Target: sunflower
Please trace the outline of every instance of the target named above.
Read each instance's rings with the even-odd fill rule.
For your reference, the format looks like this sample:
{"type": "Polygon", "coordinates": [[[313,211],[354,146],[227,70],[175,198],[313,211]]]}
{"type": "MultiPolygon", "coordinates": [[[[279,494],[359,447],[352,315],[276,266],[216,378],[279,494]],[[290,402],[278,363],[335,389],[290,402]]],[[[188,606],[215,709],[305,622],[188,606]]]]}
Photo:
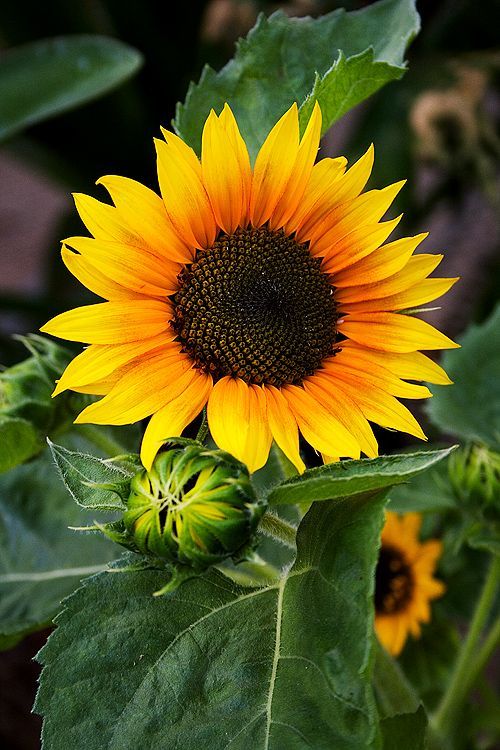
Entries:
{"type": "Polygon", "coordinates": [[[265,464],[273,439],[300,472],[305,468],[299,453],[299,434],[326,457],[377,456],[377,444],[369,421],[425,439],[419,424],[398,398],[424,398],[431,395],[427,387],[406,381],[419,380],[443,384],[451,382],[441,368],[419,351],[455,347],[451,340],[420,319],[399,312],[442,296],[457,279],[428,278],[443,256],[413,253],[426,234],[384,243],[400,220],[380,221],[404,183],[362,193],[374,163],[372,146],[347,172],[345,158],[325,158],[315,164],[321,130],[321,111],[317,104],[300,139],[298,111],[295,103],[272,128],[253,165],[231,109],[226,105],[219,116],[212,110],[203,128],[201,158],[175,134],[162,129],[164,140],[156,140],[160,194],[126,177],[106,176],[97,181],[108,190],[114,206],[79,193],[74,196],[77,209],[92,237],[71,237],[63,242],[62,259],[72,274],[106,301],[65,312],[51,320],[40,330],[62,338],[90,345],[68,365],[53,394],[69,389],[103,396],[80,413],[77,423],[129,424],[150,416],[141,447],[142,462],[148,469],[166,437],[177,436],[207,406],[208,423],[215,443],[255,470],[265,464]]]}
{"type": "Polygon", "coordinates": [[[379,640],[390,653],[396,656],[401,652],[409,634],[416,638],[420,637],[421,623],[430,622],[430,601],[442,595],[444,591],[444,585],[433,577],[436,565],[442,551],[441,541],[433,539],[421,543],[418,539],[421,523],[421,516],[417,513],[409,513],[400,518],[396,513],[388,512],[382,533],[381,544],[375,579],[375,629],[379,640]]]}

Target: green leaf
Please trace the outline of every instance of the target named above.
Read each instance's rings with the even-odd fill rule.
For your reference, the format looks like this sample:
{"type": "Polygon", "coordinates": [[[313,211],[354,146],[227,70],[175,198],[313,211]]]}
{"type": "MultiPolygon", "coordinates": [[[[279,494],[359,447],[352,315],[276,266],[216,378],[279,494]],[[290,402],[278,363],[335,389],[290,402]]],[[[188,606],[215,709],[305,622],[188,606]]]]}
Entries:
{"type": "Polygon", "coordinates": [[[452,448],[441,450],[380,457],[375,459],[350,460],[329,464],[305,471],[301,476],[294,477],[271,489],[268,498],[269,504],[302,504],[314,501],[354,496],[361,493],[376,492],[407,481],[416,474],[429,468],[450,454],[452,448]]]}
{"type": "Polygon", "coordinates": [[[308,748],[350,750],[376,747],[377,717],[370,684],[372,656],[373,574],[383,513],[383,499],[358,498],[314,505],[299,527],[297,561],[277,583],[258,589],[242,589],[217,572],[185,582],[176,592],[155,600],[150,594],[165,582],[160,572],[97,574],[70,597],[40,658],[45,665],[35,709],[45,716],[44,749],[53,750],[68,746],[75,750],[122,750],[225,748],[233,750],[290,750],[308,748]]]}
{"type": "Polygon", "coordinates": [[[383,750],[420,750],[425,750],[426,746],[426,738],[427,718],[425,710],[421,705],[415,712],[401,714],[386,718],[382,721],[380,726],[382,737],[382,746],[383,750]]]}
{"type": "Polygon", "coordinates": [[[418,695],[398,664],[381,645],[377,642],[376,646],[375,661],[373,680],[378,708],[381,718],[391,717],[399,714],[414,713],[417,709],[420,703],[418,695]]]}
{"type": "Polygon", "coordinates": [[[303,126],[315,101],[319,100],[323,111],[323,133],[346,112],[386,83],[405,74],[404,53],[409,43],[419,30],[419,19],[413,0],[382,0],[362,10],[348,13],[340,9],[319,18],[290,18],[280,11],[267,18],[262,14],[246,39],[240,41],[234,58],[218,73],[209,67],[204,68],[199,84],[191,84],[185,103],[178,105],[174,126],[179,134],[199,153],[203,124],[211,109],[219,111],[227,101],[233,110],[252,157],[256,154],[270,129],[294,101],[302,108],[301,121],[303,126]]]}
{"type": "Polygon", "coordinates": [[[0,648],[11,646],[24,635],[49,623],[59,610],[61,600],[73,591],[82,578],[101,569],[119,553],[119,548],[100,536],[84,534],[69,530],[67,526],[78,526],[88,522],[88,515],[74,504],[60,481],[48,450],[30,463],[16,468],[0,477],[0,622],[0,648]]]}
{"type": "Polygon", "coordinates": [[[442,363],[450,377],[455,382],[452,387],[437,389],[427,408],[429,416],[433,423],[447,434],[453,434],[465,439],[484,443],[495,450],[500,452],[500,305],[486,322],[478,326],[471,326],[460,340],[461,348],[450,351],[444,355],[442,363]]]}
{"type": "Polygon", "coordinates": [[[137,71],[143,62],[139,52],[116,39],[90,35],[72,35],[52,38],[30,43],[3,53],[0,62],[0,140],[7,138],[36,123],[81,105],[108,92],[125,81],[137,71]]]}
{"type": "Polygon", "coordinates": [[[457,502],[450,484],[448,476],[448,461],[444,460],[437,465],[413,478],[409,484],[402,484],[392,489],[390,493],[390,501],[387,509],[399,513],[416,512],[423,513],[457,510],[457,502]]]}
{"type": "Polygon", "coordinates": [[[89,509],[100,510],[122,510],[129,493],[130,478],[140,469],[139,457],[129,456],[119,457],[115,459],[103,459],[90,454],[72,451],[48,441],[50,449],[61,478],[70,494],[79,506],[89,509]]]}

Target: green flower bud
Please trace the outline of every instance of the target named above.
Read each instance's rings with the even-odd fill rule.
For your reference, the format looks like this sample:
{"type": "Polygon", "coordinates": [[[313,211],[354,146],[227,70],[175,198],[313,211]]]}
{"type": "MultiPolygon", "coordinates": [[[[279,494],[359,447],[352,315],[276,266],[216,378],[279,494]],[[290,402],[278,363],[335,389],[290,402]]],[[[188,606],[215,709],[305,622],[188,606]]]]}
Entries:
{"type": "Polygon", "coordinates": [[[450,457],[448,466],[450,482],[457,497],[461,502],[479,504],[486,506],[490,505],[497,501],[500,505],[500,455],[483,445],[472,444],[454,453],[450,457]]]}
{"type": "Polygon", "coordinates": [[[256,499],[246,466],[223,451],[210,450],[195,442],[170,449],[157,457],[150,472],[142,471],[132,478],[129,498],[123,520],[128,537],[139,552],[202,570],[229,557],[243,557],[266,507],[256,499]]]}

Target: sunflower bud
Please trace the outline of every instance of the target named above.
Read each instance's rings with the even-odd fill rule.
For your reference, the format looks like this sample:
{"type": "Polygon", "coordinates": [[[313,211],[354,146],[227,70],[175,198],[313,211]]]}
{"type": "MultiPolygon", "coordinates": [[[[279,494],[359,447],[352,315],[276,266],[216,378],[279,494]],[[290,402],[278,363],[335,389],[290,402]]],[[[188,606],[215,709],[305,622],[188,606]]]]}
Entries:
{"type": "Polygon", "coordinates": [[[241,558],[249,545],[265,507],[256,498],[246,466],[223,451],[207,449],[197,442],[170,449],[157,457],[150,472],[142,471],[131,480],[130,494],[123,520],[129,541],[141,553],[183,564],[201,570],[228,557],[241,558]]]}
{"type": "Polygon", "coordinates": [[[448,466],[450,482],[457,498],[464,503],[471,502],[485,506],[490,505],[500,498],[500,455],[483,445],[472,444],[451,455],[448,466]]]}

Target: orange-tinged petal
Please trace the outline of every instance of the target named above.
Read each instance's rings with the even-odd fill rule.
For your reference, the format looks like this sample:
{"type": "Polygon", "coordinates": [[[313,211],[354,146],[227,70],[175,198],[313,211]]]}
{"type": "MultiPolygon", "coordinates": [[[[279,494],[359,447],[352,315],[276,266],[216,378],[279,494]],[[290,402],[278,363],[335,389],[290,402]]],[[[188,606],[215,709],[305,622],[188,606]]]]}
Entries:
{"type": "Polygon", "coordinates": [[[285,398],[278,389],[271,385],[266,385],[263,389],[267,399],[267,412],[271,433],[278,446],[297,469],[300,474],[305,470],[305,465],[300,456],[299,447],[298,426],[285,398]]]}
{"type": "Polygon", "coordinates": [[[369,255],[335,274],[334,284],[336,288],[349,287],[374,283],[393,275],[402,269],[407,263],[415,249],[429,234],[423,233],[412,237],[399,239],[385,245],[369,255]]]}
{"type": "Polygon", "coordinates": [[[265,223],[271,216],[278,202],[283,195],[291,176],[297,157],[299,145],[299,127],[297,106],[295,102],[271,130],[257,156],[254,167],[250,203],[250,219],[253,225],[258,227],[265,223]]]}
{"type": "Polygon", "coordinates": [[[156,455],[163,443],[167,438],[181,435],[186,426],[201,412],[207,402],[212,386],[212,377],[195,370],[195,375],[180,395],[170,400],[152,416],[145,431],[141,447],[141,459],[144,466],[149,471],[156,455]]]}
{"type": "Polygon", "coordinates": [[[177,277],[181,269],[180,265],[161,258],[143,249],[113,241],[100,240],[84,237],[70,237],[64,241],[66,245],[77,251],[98,270],[122,286],[145,295],[163,297],[175,293],[179,286],[177,277]]]}
{"type": "Polygon", "coordinates": [[[302,224],[308,220],[311,215],[335,190],[339,183],[344,173],[347,160],[343,157],[336,158],[324,158],[313,166],[308,184],[307,185],[302,199],[294,212],[290,217],[285,226],[285,232],[288,234],[295,232],[302,224]]]}
{"type": "Polygon", "coordinates": [[[392,429],[407,433],[424,440],[427,439],[420,426],[409,410],[394,397],[382,389],[371,386],[361,389],[358,384],[344,378],[338,378],[337,385],[340,389],[345,391],[358,405],[366,419],[388,429],[392,429]]]}
{"type": "Polygon", "coordinates": [[[338,323],[338,330],[344,335],[363,345],[384,351],[405,353],[421,349],[432,350],[436,349],[459,348],[457,344],[426,322],[408,315],[382,312],[374,313],[358,313],[347,316],[343,321],[338,323]]]}
{"type": "Polygon", "coordinates": [[[345,313],[392,311],[410,309],[428,302],[433,301],[447,293],[452,286],[459,280],[459,276],[454,278],[428,278],[401,292],[387,297],[359,302],[343,304],[342,308],[345,313]]]}
{"type": "Polygon", "coordinates": [[[119,301],[137,299],[146,299],[148,295],[144,295],[122,286],[102,273],[89,262],[81,256],[68,249],[63,245],[61,252],[62,259],[66,267],[75,278],[93,293],[107,300],[114,301],[119,301]]]}
{"type": "Polygon", "coordinates": [[[322,271],[333,275],[332,282],[335,286],[336,274],[364,258],[373,254],[395,229],[402,217],[401,215],[390,221],[374,224],[362,225],[335,241],[328,250],[322,262],[322,271]]]}
{"type": "Polygon", "coordinates": [[[160,347],[167,349],[178,346],[171,343],[176,334],[172,331],[163,333],[150,339],[145,339],[129,343],[114,345],[102,345],[94,344],[88,347],[71,361],[62,374],[52,395],[55,396],[69,388],[74,390],[76,386],[81,386],[105,379],[118,368],[122,367],[136,358],[160,347]]]}
{"type": "Polygon", "coordinates": [[[204,185],[208,194],[214,215],[218,224],[227,234],[231,234],[243,221],[247,214],[248,208],[246,204],[246,187],[239,160],[226,130],[212,109],[205,123],[202,138],[202,172],[204,185]]]}
{"type": "Polygon", "coordinates": [[[318,150],[321,133],[321,111],[318,103],[316,102],[308,124],[299,146],[296,160],[287,185],[270,218],[269,225],[273,230],[283,227],[296,210],[303,196],[309,180],[318,150]]]}
{"type": "Polygon", "coordinates": [[[162,199],[155,192],[133,179],[115,175],[108,175],[99,179],[96,184],[102,184],[108,191],[115,205],[118,216],[123,225],[128,227],[143,240],[141,246],[148,247],[151,251],[175,262],[188,263],[192,261],[192,251],[181,239],[176,233],[169,219],[162,199]]]}
{"type": "Polygon", "coordinates": [[[157,300],[130,300],[126,302],[108,302],[76,308],[56,316],[42,327],[41,331],[67,340],[99,344],[120,344],[153,337],[169,329],[170,306],[157,300]]]}
{"type": "Polygon", "coordinates": [[[354,436],[358,442],[362,451],[372,459],[378,455],[378,445],[370,425],[355,402],[351,399],[341,390],[335,386],[335,380],[325,377],[320,370],[317,375],[308,377],[304,382],[304,388],[334,414],[354,436]]]}
{"type": "Polygon", "coordinates": [[[398,294],[426,278],[439,264],[444,255],[419,254],[411,257],[405,267],[399,272],[385,279],[375,283],[338,289],[335,296],[343,310],[343,303],[359,302],[382,298],[398,294]]]}
{"type": "Polygon", "coordinates": [[[129,226],[124,223],[116,207],[103,203],[92,197],[84,194],[74,193],[73,196],[77,210],[82,220],[89,231],[95,238],[118,241],[127,244],[132,244],[141,245],[141,240],[135,231],[131,230],[129,226]]]}
{"type": "Polygon", "coordinates": [[[366,348],[353,341],[347,340],[342,343],[342,349],[352,351],[360,358],[365,359],[367,369],[374,363],[387,368],[400,378],[413,380],[417,380],[444,385],[452,384],[444,369],[421,352],[399,353],[383,352],[366,348]]]}
{"type": "Polygon", "coordinates": [[[176,136],[165,132],[166,142],[154,139],[158,158],[157,165],[160,188],[168,215],[177,233],[189,247],[206,248],[213,244],[216,234],[216,223],[207,193],[202,180],[201,167],[193,151],[176,136]]]}
{"type": "MultiPolygon", "coordinates": [[[[308,212],[303,214],[303,218],[297,225],[299,238],[310,238],[333,210],[341,204],[351,201],[359,195],[365,186],[373,166],[374,152],[372,144],[363,156],[344,174],[344,170],[338,173],[334,186],[329,184],[323,178],[323,185],[328,185],[328,190],[317,193],[315,202],[310,207],[308,212]]],[[[319,168],[323,162],[319,162],[315,169],[319,168]]]]}
{"type": "Polygon", "coordinates": [[[325,374],[333,377],[344,377],[356,381],[361,389],[366,384],[381,388],[392,395],[404,398],[428,398],[432,395],[427,387],[404,382],[386,367],[366,357],[359,356],[355,350],[345,349],[335,356],[328,359],[323,363],[325,374]]]}
{"type": "Polygon", "coordinates": [[[302,433],[307,441],[317,450],[328,455],[348,456],[359,459],[360,449],[358,442],[355,438],[336,417],[332,411],[328,409],[302,387],[290,385],[282,388],[282,392],[286,399],[302,433]]]}
{"type": "Polygon", "coordinates": [[[342,238],[362,225],[373,224],[377,222],[382,218],[389,208],[405,182],[401,181],[380,190],[373,190],[363,194],[348,203],[342,204],[328,214],[323,221],[319,223],[309,237],[303,237],[301,230],[299,242],[309,238],[311,245],[311,251],[313,255],[322,255],[331,254],[331,248],[342,238]]]}
{"type": "Polygon", "coordinates": [[[75,423],[114,424],[130,424],[150,415],[163,406],[166,402],[182,393],[198,372],[192,368],[192,362],[184,355],[180,354],[180,346],[174,350],[161,350],[153,352],[147,357],[142,358],[133,365],[103,399],[86,407],[76,419],[75,423]]]}

